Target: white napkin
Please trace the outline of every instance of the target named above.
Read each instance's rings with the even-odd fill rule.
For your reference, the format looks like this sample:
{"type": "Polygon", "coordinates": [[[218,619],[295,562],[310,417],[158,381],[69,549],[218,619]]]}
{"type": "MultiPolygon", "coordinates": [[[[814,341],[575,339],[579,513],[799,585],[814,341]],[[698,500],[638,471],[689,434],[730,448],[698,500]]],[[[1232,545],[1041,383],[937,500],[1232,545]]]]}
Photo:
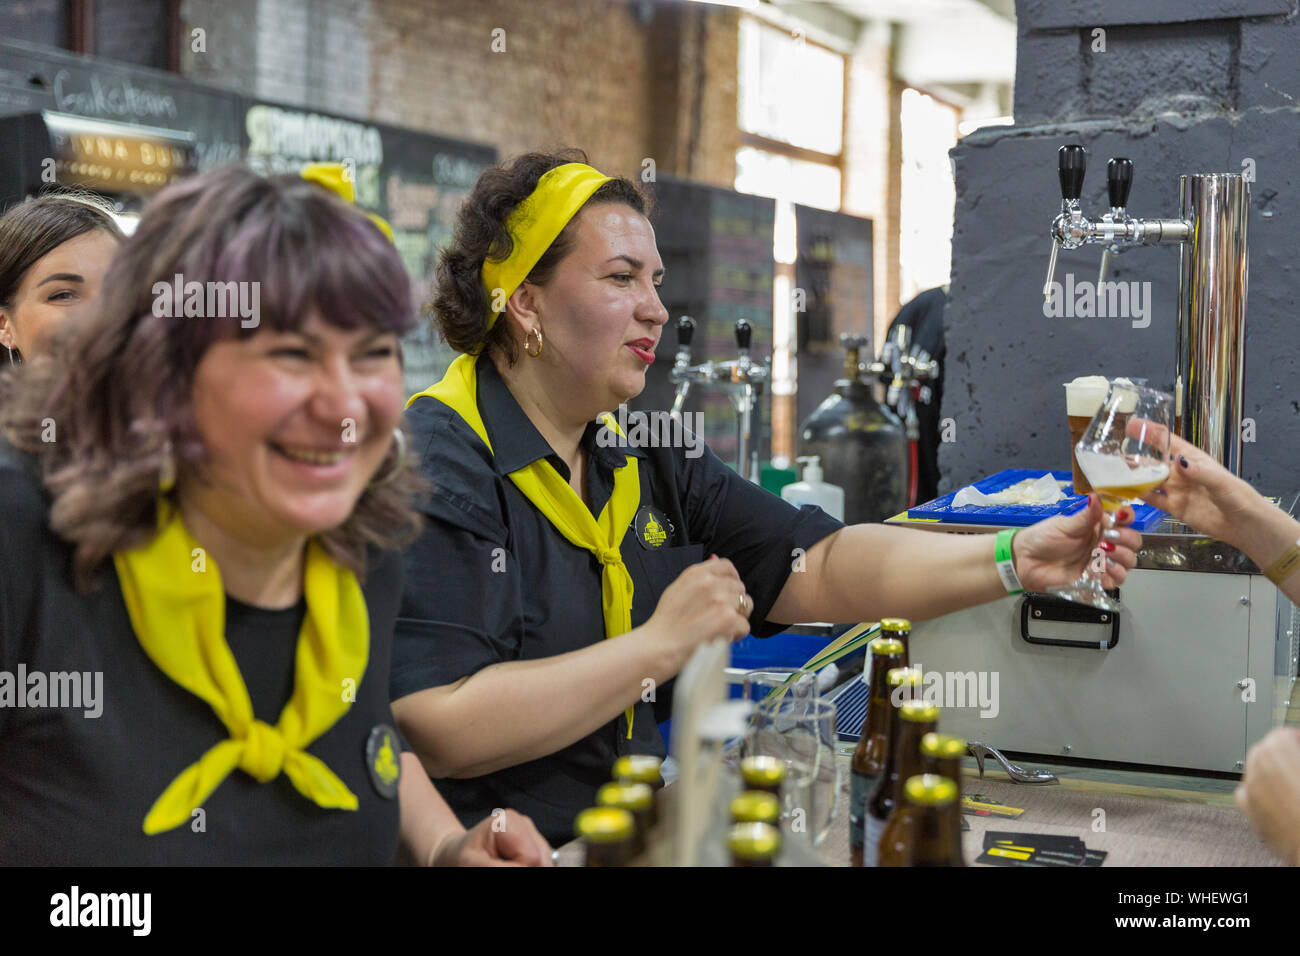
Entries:
{"type": "Polygon", "coordinates": [[[1037,479],[1025,479],[1003,490],[993,494],[985,494],[971,485],[961,489],[955,496],[951,504],[952,509],[967,506],[1044,505],[1056,503],[1067,497],[1054,477],[1048,473],[1037,479]]]}

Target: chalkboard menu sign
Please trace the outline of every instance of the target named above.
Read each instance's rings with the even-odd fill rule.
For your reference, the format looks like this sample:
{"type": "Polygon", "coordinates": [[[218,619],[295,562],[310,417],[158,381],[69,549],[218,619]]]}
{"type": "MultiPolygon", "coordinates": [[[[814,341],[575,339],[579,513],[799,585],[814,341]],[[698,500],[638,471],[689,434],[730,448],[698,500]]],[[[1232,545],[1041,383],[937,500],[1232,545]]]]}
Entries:
{"type": "MultiPolygon", "coordinates": [[[[125,141],[132,126],[172,132],[193,146],[198,172],[243,159],[263,173],[295,173],[312,160],[349,164],[361,206],[386,218],[393,227],[396,246],[411,276],[416,304],[427,302],[439,245],[450,237],[457,208],[481,172],[498,158],[494,148],[400,128],[257,100],[153,70],[75,56],[57,50],[16,42],[0,42],[0,117],[52,113],[114,123],[125,141]]],[[[422,390],[439,377],[454,354],[421,321],[419,330],[405,341],[406,385],[410,391],[422,390]]],[[[11,202],[23,195],[9,183],[0,181],[0,194],[11,202]]],[[[10,143],[0,143],[0,151],[17,152],[10,143]]],[[[0,179],[7,173],[0,163],[0,179]]]]}
{"type": "MultiPolygon", "coordinates": [[[[457,209],[484,168],[496,162],[496,149],[395,127],[252,101],[245,108],[243,147],[251,167],[268,173],[295,172],[311,161],[344,163],[356,187],[358,205],[387,219],[394,232],[394,242],[413,281],[413,295],[418,306],[429,301],[439,247],[450,239],[457,209]]],[[[411,392],[422,390],[441,377],[454,354],[422,320],[419,327],[404,343],[407,389],[411,392]]]]}
{"type": "MultiPolygon", "coordinates": [[[[661,338],[656,361],[647,374],[647,388],[633,405],[640,410],[671,408],[674,389],[668,379],[677,347],[674,326],[679,315],[690,315],[698,324],[692,344],[692,365],[709,360],[731,360],[739,354],[734,335],[735,323],[742,318],[752,326],[751,356],[759,362],[772,353],[772,326],[774,201],[706,185],[662,177],[652,188],[654,203],[653,220],[665,274],[661,297],[671,317],[661,338]]],[[[696,386],[690,393],[684,410],[704,412],[704,439],[719,456],[733,465],[737,442],[735,409],[725,392],[696,386]]],[[[760,459],[766,459],[770,445],[769,421],[770,395],[764,393],[761,428],[756,422],[760,459]]]]}

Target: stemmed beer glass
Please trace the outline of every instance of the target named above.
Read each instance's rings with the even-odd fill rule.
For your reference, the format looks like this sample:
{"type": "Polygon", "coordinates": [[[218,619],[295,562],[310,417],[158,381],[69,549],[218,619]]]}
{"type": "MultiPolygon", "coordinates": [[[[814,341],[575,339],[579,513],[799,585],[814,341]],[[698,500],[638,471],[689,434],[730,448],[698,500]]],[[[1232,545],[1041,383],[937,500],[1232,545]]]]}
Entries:
{"type": "MultiPolygon", "coordinates": [[[[1102,501],[1107,528],[1114,528],[1116,514],[1126,500],[1146,493],[1162,484],[1168,478],[1173,399],[1169,394],[1115,379],[1110,384],[1106,398],[1075,447],[1077,464],[1102,501]]],[[[1072,601],[1111,611],[1123,611],[1123,605],[1105,593],[1100,580],[1105,568],[1106,552],[1097,547],[1079,579],[1070,585],[1050,589],[1051,594],[1072,601]]]]}

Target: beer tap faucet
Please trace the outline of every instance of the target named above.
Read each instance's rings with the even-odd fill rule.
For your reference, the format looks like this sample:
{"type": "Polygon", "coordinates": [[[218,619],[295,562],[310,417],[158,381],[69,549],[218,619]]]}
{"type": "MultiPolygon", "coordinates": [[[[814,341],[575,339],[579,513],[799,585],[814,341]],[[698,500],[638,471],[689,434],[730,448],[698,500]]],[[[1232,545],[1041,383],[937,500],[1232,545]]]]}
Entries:
{"type": "MultiPolygon", "coordinates": [[[[1133,164],[1125,158],[1113,158],[1108,165],[1108,184],[1111,212],[1094,221],[1084,215],[1079,200],[1086,168],[1086,152],[1082,146],[1071,144],[1060,147],[1058,154],[1058,171],[1062,196],[1061,211],[1053,221],[1050,230],[1053,243],[1046,281],[1043,289],[1045,300],[1050,298],[1059,250],[1077,248],[1088,243],[1106,244],[1108,253],[1113,254],[1128,246],[1187,242],[1191,231],[1190,223],[1183,219],[1138,219],[1127,214],[1126,205],[1133,178],[1133,164]]],[[[1102,278],[1108,263],[1108,256],[1103,255],[1102,278]]]]}
{"type": "Polygon", "coordinates": [[[695,327],[694,319],[684,315],[677,322],[678,349],[669,381],[676,387],[671,414],[680,417],[685,400],[693,384],[724,389],[728,393],[737,415],[737,453],[736,468],[744,476],[755,482],[759,480],[758,452],[755,437],[755,416],[761,421],[761,398],[766,383],[770,376],[770,357],[758,363],[751,358],[752,326],[743,319],[736,323],[734,330],[738,353],[734,360],[707,361],[697,365],[691,365],[691,342],[695,327]]]}
{"type": "MultiPolygon", "coordinates": [[[[1111,158],[1107,166],[1107,181],[1110,212],[1102,216],[1101,224],[1114,223],[1126,223],[1129,218],[1126,208],[1133,181],[1133,163],[1128,158],[1111,158]]],[[[1120,254],[1127,246],[1115,240],[1104,247],[1099,271],[1098,288],[1104,283],[1111,256],[1120,254]]]]}

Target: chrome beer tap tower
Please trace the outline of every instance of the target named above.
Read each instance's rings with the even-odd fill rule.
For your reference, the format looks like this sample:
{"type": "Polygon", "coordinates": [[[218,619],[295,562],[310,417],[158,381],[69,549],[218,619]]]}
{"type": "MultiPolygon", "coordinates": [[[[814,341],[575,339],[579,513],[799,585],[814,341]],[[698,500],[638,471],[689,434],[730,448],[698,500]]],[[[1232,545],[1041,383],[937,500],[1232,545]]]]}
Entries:
{"type": "Polygon", "coordinates": [[[736,412],[737,432],[736,471],[757,484],[760,479],[758,444],[755,427],[761,423],[761,402],[764,389],[770,378],[770,356],[757,363],[750,356],[752,328],[744,319],[737,321],[734,331],[739,356],[731,360],[714,360],[691,366],[691,344],[696,324],[690,316],[681,316],[676,324],[678,347],[670,377],[675,393],[671,414],[680,418],[686,398],[693,385],[722,389],[726,391],[736,412]]]}
{"type": "Polygon", "coordinates": [[[1050,298],[1059,249],[1074,249],[1090,242],[1105,245],[1096,291],[1101,294],[1110,258],[1134,246],[1177,242],[1181,251],[1174,391],[1176,431],[1240,476],[1244,375],[1244,343],[1248,264],[1247,229],[1250,187],[1240,174],[1192,174],[1180,176],[1180,210],[1178,219],[1142,219],[1129,216],[1127,202],[1133,179],[1133,163],[1125,158],[1111,158],[1107,171],[1110,211],[1094,221],[1084,215],[1079,201],[1086,167],[1086,152],[1081,145],[1065,145],[1058,152],[1058,168],[1062,199],[1061,210],[1051,224],[1052,249],[1043,296],[1050,298]]]}
{"type": "MultiPolygon", "coordinates": [[[[989,672],[1023,691],[1003,696],[996,716],[958,705],[944,707],[945,729],[966,738],[990,740],[1014,754],[1219,773],[1241,773],[1248,748],[1281,721],[1291,700],[1300,650],[1300,614],[1243,551],[1168,517],[1143,531],[1136,564],[1119,589],[1125,610],[1114,614],[1031,592],[918,623],[911,646],[925,648],[925,669],[948,673],[989,672]]],[[[1244,319],[1247,284],[1248,185],[1239,174],[1182,175],[1178,219],[1142,219],[1127,210],[1134,165],[1121,157],[1108,163],[1109,212],[1095,220],[1085,215],[1079,201],[1086,166],[1083,147],[1069,144],[1058,151],[1062,206],[1050,229],[1054,246],[1044,294],[1051,295],[1058,250],[1093,243],[1107,247],[1097,295],[1112,257],[1139,245],[1180,244],[1175,410],[1177,431],[1237,474],[1241,469],[1244,319]]],[[[959,533],[988,532],[988,526],[910,522],[912,527],[959,533]]],[[[1296,514],[1297,495],[1290,493],[1279,504],[1296,514]]]]}

